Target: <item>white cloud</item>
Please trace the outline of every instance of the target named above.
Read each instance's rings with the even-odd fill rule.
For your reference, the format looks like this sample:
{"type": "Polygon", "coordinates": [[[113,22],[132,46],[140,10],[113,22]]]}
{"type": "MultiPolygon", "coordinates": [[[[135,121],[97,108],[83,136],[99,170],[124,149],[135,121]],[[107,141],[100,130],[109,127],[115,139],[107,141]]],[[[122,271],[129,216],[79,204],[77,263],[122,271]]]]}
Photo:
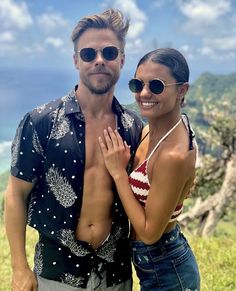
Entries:
{"type": "Polygon", "coordinates": [[[176,48],[183,54],[187,61],[191,60],[190,59],[192,60],[196,58],[196,53],[195,55],[194,48],[190,45],[188,44],[184,44],[179,47],[176,48]]]}
{"type": "Polygon", "coordinates": [[[12,32],[8,31],[3,31],[5,32],[0,33],[0,43],[10,43],[14,42],[15,39],[12,32]]]}
{"type": "Polygon", "coordinates": [[[235,27],[236,21],[236,16],[233,12],[232,8],[232,0],[217,0],[219,1],[211,0],[176,0],[179,5],[179,9],[186,18],[182,25],[183,32],[187,32],[188,34],[197,36],[199,40],[198,45],[196,45],[194,51],[201,56],[213,59],[223,59],[227,54],[227,58],[235,58],[236,50],[236,37],[235,39],[236,31],[235,27]]]}
{"type": "Polygon", "coordinates": [[[63,43],[62,39],[54,37],[47,37],[45,41],[46,44],[50,45],[55,48],[59,48],[63,47],[63,43]]]}
{"type": "Polygon", "coordinates": [[[19,29],[24,29],[32,25],[33,21],[28,9],[27,5],[24,1],[16,3],[14,0],[1,0],[0,3],[0,18],[1,26],[7,28],[11,28],[13,27],[19,29]]]}
{"type": "Polygon", "coordinates": [[[204,56],[214,57],[214,50],[208,46],[203,46],[203,47],[199,49],[200,54],[204,56]]]}
{"type": "Polygon", "coordinates": [[[41,15],[42,16],[37,17],[37,22],[41,29],[42,28],[44,31],[49,32],[50,32],[59,28],[68,26],[66,21],[60,13],[56,12],[47,12],[41,15]]]}
{"type": "Polygon", "coordinates": [[[128,41],[126,47],[126,52],[130,54],[135,54],[141,52],[139,51],[143,51],[143,41],[139,38],[136,39],[132,41],[128,41]]]}
{"type": "Polygon", "coordinates": [[[152,7],[159,8],[160,8],[167,5],[173,5],[174,0],[158,0],[154,1],[152,5],[154,6],[152,7]]]}
{"type": "Polygon", "coordinates": [[[25,46],[22,48],[21,49],[21,53],[26,53],[32,56],[37,55],[39,55],[45,53],[46,51],[45,47],[40,43],[41,44],[37,43],[33,43],[35,44],[31,44],[31,46],[25,46]]]}
{"type": "Polygon", "coordinates": [[[180,48],[181,50],[187,53],[191,50],[190,49],[189,45],[185,44],[186,45],[182,45],[180,48]]]}
{"type": "Polygon", "coordinates": [[[179,9],[186,18],[182,25],[182,29],[187,32],[193,35],[218,35],[225,32],[225,27],[231,27],[231,22],[230,15],[232,11],[231,6],[231,0],[217,0],[219,1],[211,0],[176,0],[179,5],[179,9]]]}
{"type": "Polygon", "coordinates": [[[216,48],[217,50],[226,51],[231,50],[235,50],[236,46],[236,40],[235,36],[234,38],[230,36],[222,36],[222,37],[211,39],[204,39],[204,42],[208,45],[213,48],[216,48]]]}
{"type": "Polygon", "coordinates": [[[182,52],[184,56],[189,58],[193,58],[192,52],[192,48],[187,44],[185,44],[179,47],[180,52],[182,52]]]}
{"type": "Polygon", "coordinates": [[[0,48],[0,57],[8,57],[8,56],[20,58],[23,56],[21,55],[26,55],[32,57],[41,55],[46,53],[47,52],[45,47],[40,43],[34,43],[28,44],[24,43],[24,45],[19,44],[19,45],[16,50],[16,45],[11,44],[13,43],[8,43],[4,42],[6,43],[1,43],[0,48]]]}
{"type": "Polygon", "coordinates": [[[203,47],[202,47],[197,50],[199,54],[203,56],[207,56],[208,58],[213,59],[218,61],[223,60],[231,60],[235,62],[236,56],[236,49],[235,51],[236,45],[236,39],[231,37],[224,37],[220,38],[208,38],[203,40],[204,44],[203,47]]]}
{"type": "Polygon", "coordinates": [[[110,7],[111,6],[116,7],[116,8],[121,10],[124,14],[130,18],[130,25],[127,37],[133,41],[134,39],[139,37],[143,32],[145,28],[145,25],[147,21],[147,17],[145,13],[138,7],[135,0],[117,0],[113,1],[111,0],[107,0],[105,4],[104,2],[104,7],[106,6],[110,7]]]}
{"type": "Polygon", "coordinates": [[[180,9],[185,16],[191,21],[208,24],[210,23],[214,23],[220,16],[224,15],[231,10],[230,9],[231,4],[229,0],[217,0],[219,1],[211,0],[192,0],[188,1],[184,0],[179,0],[180,5],[180,9]]]}
{"type": "Polygon", "coordinates": [[[12,143],[11,141],[2,141],[4,142],[0,143],[0,157],[3,157],[10,152],[10,148],[12,143]]]}

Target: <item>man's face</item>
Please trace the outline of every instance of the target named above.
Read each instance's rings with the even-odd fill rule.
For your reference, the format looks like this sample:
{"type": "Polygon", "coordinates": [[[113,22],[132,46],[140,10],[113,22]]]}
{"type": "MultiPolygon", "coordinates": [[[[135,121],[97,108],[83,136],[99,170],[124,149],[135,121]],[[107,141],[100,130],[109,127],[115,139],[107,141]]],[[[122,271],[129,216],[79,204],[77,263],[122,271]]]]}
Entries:
{"type": "MultiPolygon", "coordinates": [[[[97,29],[91,28],[84,32],[80,38],[77,44],[77,51],[80,51],[85,48],[91,48],[95,49],[96,53],[92,50],[92,54],[94,54],[94,59],[88,61],[84,59],[79,53],[75,53],[74,58],[75,66],[80,72],[80,82],[86,87],[87,87],[92,94],[104,94],[108,92],[113,88],[116,83],[118,79],[120,74],[120,70],[123,66],[124,62],[124,55],[120,50],[120,44],[114,32],[109,29],[97,29]],[[103,55],[102,50],[107,47],[112,47],[110,46],[118,48],[118,54],[116,58],[111,60],[106,60],[107,57],[105,53],[103,55]]],[[[85,57],[87,53],[85,50],[85,57]]]]}

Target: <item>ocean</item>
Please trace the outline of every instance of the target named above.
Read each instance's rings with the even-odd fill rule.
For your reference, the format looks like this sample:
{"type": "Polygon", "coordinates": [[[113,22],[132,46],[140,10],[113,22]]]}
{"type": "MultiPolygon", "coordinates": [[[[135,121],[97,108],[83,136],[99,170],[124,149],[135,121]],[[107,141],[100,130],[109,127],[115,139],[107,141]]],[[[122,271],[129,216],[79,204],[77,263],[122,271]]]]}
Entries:
{"type": "Polygon", "coordinates": [[[58,70],[52,69],[26,69],[0,68],[0,106],[1,110],[0,119],[0,173],[1,173],[9,169],[10,161],[10,147],[15,134],[15,132],[19,122],[25,113],[39,105],[64,95],[73,87],[75,80],[75,76],[68,72],[58,72],[58,70]]]}

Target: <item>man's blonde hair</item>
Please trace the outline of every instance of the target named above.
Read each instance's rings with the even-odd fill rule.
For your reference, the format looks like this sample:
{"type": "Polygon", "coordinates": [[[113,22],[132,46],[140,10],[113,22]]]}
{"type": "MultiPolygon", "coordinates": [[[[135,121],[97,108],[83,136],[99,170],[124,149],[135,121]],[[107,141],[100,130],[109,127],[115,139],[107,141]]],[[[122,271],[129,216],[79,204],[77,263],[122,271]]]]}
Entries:
{"type": "Polygon", "coordinates": [[[129,19],[125,18],[121,11],[116,9],[116,10],[111,8],[107,10],[100,14],[97,14],[85,17],[80,20],[74,29],[72,33],[72,40],[74,44],[74,49],[76,52],[77,48],[77,44],[82,34],[87,30],[91,28],[100,29],[109,29],[113,31],[119,40],[122,51],[124,50],[125,44],[125,39],[129,26],[129,19]]]}

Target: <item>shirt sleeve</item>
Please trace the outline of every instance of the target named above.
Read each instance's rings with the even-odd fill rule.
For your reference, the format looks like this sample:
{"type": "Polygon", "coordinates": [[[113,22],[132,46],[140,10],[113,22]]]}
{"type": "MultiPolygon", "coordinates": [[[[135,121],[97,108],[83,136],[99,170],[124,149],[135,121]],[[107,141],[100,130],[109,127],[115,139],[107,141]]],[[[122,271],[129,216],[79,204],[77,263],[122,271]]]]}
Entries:
{"type": "Polygon", "coordinates": [[[35,128],[29,113],[27,113],[21,121],[16,131],[15,137],[12,144],[11,153],[11,174],[16,177],[26,181],[32,183],[36,181],[43,163],[44,159],[44,152],[39,140],[38,135],[35,128]]]}

